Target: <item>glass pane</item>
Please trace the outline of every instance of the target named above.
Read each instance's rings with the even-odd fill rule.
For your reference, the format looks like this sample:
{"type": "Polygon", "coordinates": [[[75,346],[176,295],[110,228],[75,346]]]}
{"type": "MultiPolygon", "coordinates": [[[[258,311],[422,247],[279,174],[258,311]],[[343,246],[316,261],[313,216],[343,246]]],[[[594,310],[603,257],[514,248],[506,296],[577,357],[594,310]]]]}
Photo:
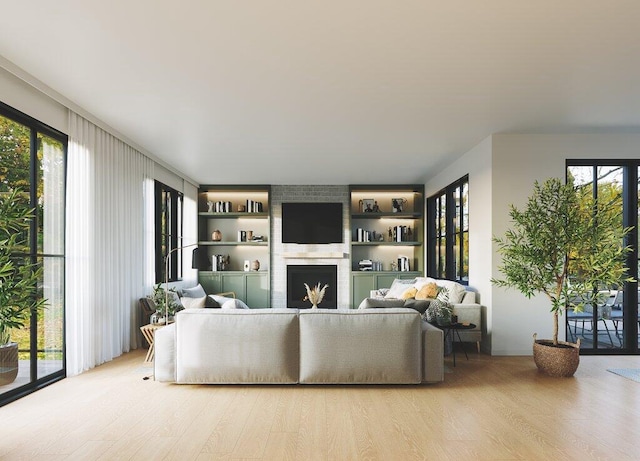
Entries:
{"type": "Polygon", "coordinates": [[[60,257],[47,257],[42,260],[44,267],[44,274],[41,284],[40,294],[46,301],[46,308],[38,315],[38,342],[37,346],[38,352],[38,379],[63,369],[63,353],[64,313],[64,259],[60,257]]]}
{"type": "Polygon", "coordinates": [[[469,233],[464,231],[463,236],[463,265],[461,277],[461,281],[467,281],[468,283],[469,277],[469,233]]]}
{"type": "Polygon", "coordinates": [[[455,208],[454,227],[454,233],[459,233],[460,231],[462,213],[461,194],[461,187],[456,187],[454,191],[455,208]]]}
{"type": "Polygon", "coordinates": [[[30,136],[31,130],[25,126],[0,115],[0,192],[6,192],[10,189],[15,188],[19,188],[28,194],[30,190],[30,136]]]}
{"type": "Polygon", "coordinates": [[[446,197],[447,196],[443,195],[440,198],[440,209],[439,224],[439,228],[440,232],[439,235],[442,236],[446,235],[446,197]]]}
{"type": "MultiPolygon", "coordinates": [[[[469,225],[468,221],[469,217],[468,192],[468,184],[466,181],[463,185],[462,192],[463,217],[463,231],[469,231],[469,225]]],[[[466,249],[466,244],[465,247],[466,249]]]]}
{"type": "Polygon", "coordinates": [[[65,185],[64,176],[65,172],[64,165],[64,149],[62,143],[49,137],[38,134],[38,159],[39,167],[37,213],[38,217],[38,253],[49,255],[62,255],[64,251],[64,220],[65,198],[64,189],[65,185]]]}
{"type": "MultiPolygon", "coordinates": [[[[30,319],[28,317],[23,320],[24,326],[9,329],[9,337],[10,343],[18,343],[6,346],[2,352],[3,356],[9,357],[8,361],[5,357],[3,366],[0,372],[0,393],[5,392],[14,388],[30,383],[30,360],[31,356],[30,351],[30,319]],[[17,354],[17,370],[14,364],[15,357],[14,353],[17,354]]],[[[29,259],[14,260],[14,264],[18,265],[28,263],[29,259]]]]}

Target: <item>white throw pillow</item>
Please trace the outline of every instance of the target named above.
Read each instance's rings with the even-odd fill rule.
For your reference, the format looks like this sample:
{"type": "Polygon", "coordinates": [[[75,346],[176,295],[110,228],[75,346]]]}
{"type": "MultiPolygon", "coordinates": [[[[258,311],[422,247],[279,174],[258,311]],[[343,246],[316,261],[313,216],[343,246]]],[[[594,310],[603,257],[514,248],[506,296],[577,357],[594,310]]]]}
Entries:
{"type": "Polygon", "coordinates": [[[414,286],[419,292],[421,288],[430,283],[435,283],[436,281],[435,279],[428,277],[416,277],[414,286]]]}
{"type": "Polygon", "coordinates": [[[389,290],[384,297],[388,299],[389,298],[400,299],[405,291],[409,288],[413,287],[414,283],[415,283],[415,279],[395,279],[392,284],[389,290]]]}
{"type": "Polygon", "coordinates": [[[205,308],[205,303],[207,298],[208,297],[204,296],[200,298],[189,297],[185,297],[181,298],[182,304],[183,305],[185,309],[192,309],[205,308]]]}
{"type": "Polygon", "coordinates": [[[242,301],[238,299],[231,298],[221,304],[221,309],[249,309],[249,307],[242,301]]]}
{"type": "Polygon", "coordinates": [[[465,294],[466,288],[462,285],[456,282],[448,280],[435,280],[436,284],[441,287],[448,289],[448,302],[452,304],[460,303],[465,294]]]}

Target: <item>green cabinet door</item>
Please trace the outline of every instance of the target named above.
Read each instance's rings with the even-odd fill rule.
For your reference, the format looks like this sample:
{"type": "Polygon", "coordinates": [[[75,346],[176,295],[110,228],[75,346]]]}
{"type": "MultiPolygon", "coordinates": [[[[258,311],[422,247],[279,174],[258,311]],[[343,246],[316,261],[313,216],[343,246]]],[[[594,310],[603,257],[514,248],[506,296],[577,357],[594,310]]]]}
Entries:
{"type": "Polygon", "coordinates": [[[269,273],[265,272],[255,272],[246,274],[246,302],[249,307],[254,308],[261,308],[270,307],[269,273]]]}
{"type": "Polygon", "coordinates": [[[235,293],[236,297],[246,303],[246,295],[245,274],[242,272],[222,272],[222,292],[229,292],[231,291],[235,293]]]}
{"type": "Polygon", "coordinates": [[[375,289],[376,277],[373,273],[354,273],[352,276],[352,299],[351,308],[357,308],[364,299],[370,296],[370,291],[375,289]]]}
{"type": "Polygon", "coordinates": [[[200,283],[207,294],[214,294],[218,293],[222,291],[221,286],[221,278],[218,272],[200,271],[198,278],[200,283]]]}

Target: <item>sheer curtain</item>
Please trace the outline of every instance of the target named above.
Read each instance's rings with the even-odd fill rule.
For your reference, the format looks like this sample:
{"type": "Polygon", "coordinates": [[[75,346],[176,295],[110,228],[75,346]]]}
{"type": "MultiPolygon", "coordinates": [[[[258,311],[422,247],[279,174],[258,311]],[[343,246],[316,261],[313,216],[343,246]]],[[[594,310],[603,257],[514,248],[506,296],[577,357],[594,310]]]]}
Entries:
{"type": "Polygon", "coordinates": [[[140,338],[137,327],[139,323],[138,298],[145,296],[148,288],[153,282],[153,161],[118,139],[76,114],[70,111],[67,169],[66,258],[66,340],[67,375],[73,376],[103,363],[139,346],[140,338]]]}

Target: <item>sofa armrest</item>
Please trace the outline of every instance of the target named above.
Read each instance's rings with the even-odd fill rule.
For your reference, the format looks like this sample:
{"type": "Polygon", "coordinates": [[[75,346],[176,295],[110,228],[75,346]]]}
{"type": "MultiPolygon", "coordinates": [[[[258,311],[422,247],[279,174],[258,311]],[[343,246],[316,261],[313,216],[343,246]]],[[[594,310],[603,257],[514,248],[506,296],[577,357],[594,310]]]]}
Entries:
{"type": "Polygon", "coordinates": [[[422,355],[423,363],[423,382],[431,383],[444,381],[444,335],[443,331],[427,322],[422,322],[422,343],[423,351],[422,355]]]}
{"type": "Polygon", "coordinates": [[[370,297],[364,299],[359,305],[358,309],[379,308],[395,308],[404,307],[405,301],[400,299],[390,298],[384,298],[370,297]]]}
{"type": "Polygon", "coordinates": [[[174,323],[167,326],[157,329],[154,334],[154,377],[156,381],[165,382],[176,382],[176,324],[174,323]]]}

